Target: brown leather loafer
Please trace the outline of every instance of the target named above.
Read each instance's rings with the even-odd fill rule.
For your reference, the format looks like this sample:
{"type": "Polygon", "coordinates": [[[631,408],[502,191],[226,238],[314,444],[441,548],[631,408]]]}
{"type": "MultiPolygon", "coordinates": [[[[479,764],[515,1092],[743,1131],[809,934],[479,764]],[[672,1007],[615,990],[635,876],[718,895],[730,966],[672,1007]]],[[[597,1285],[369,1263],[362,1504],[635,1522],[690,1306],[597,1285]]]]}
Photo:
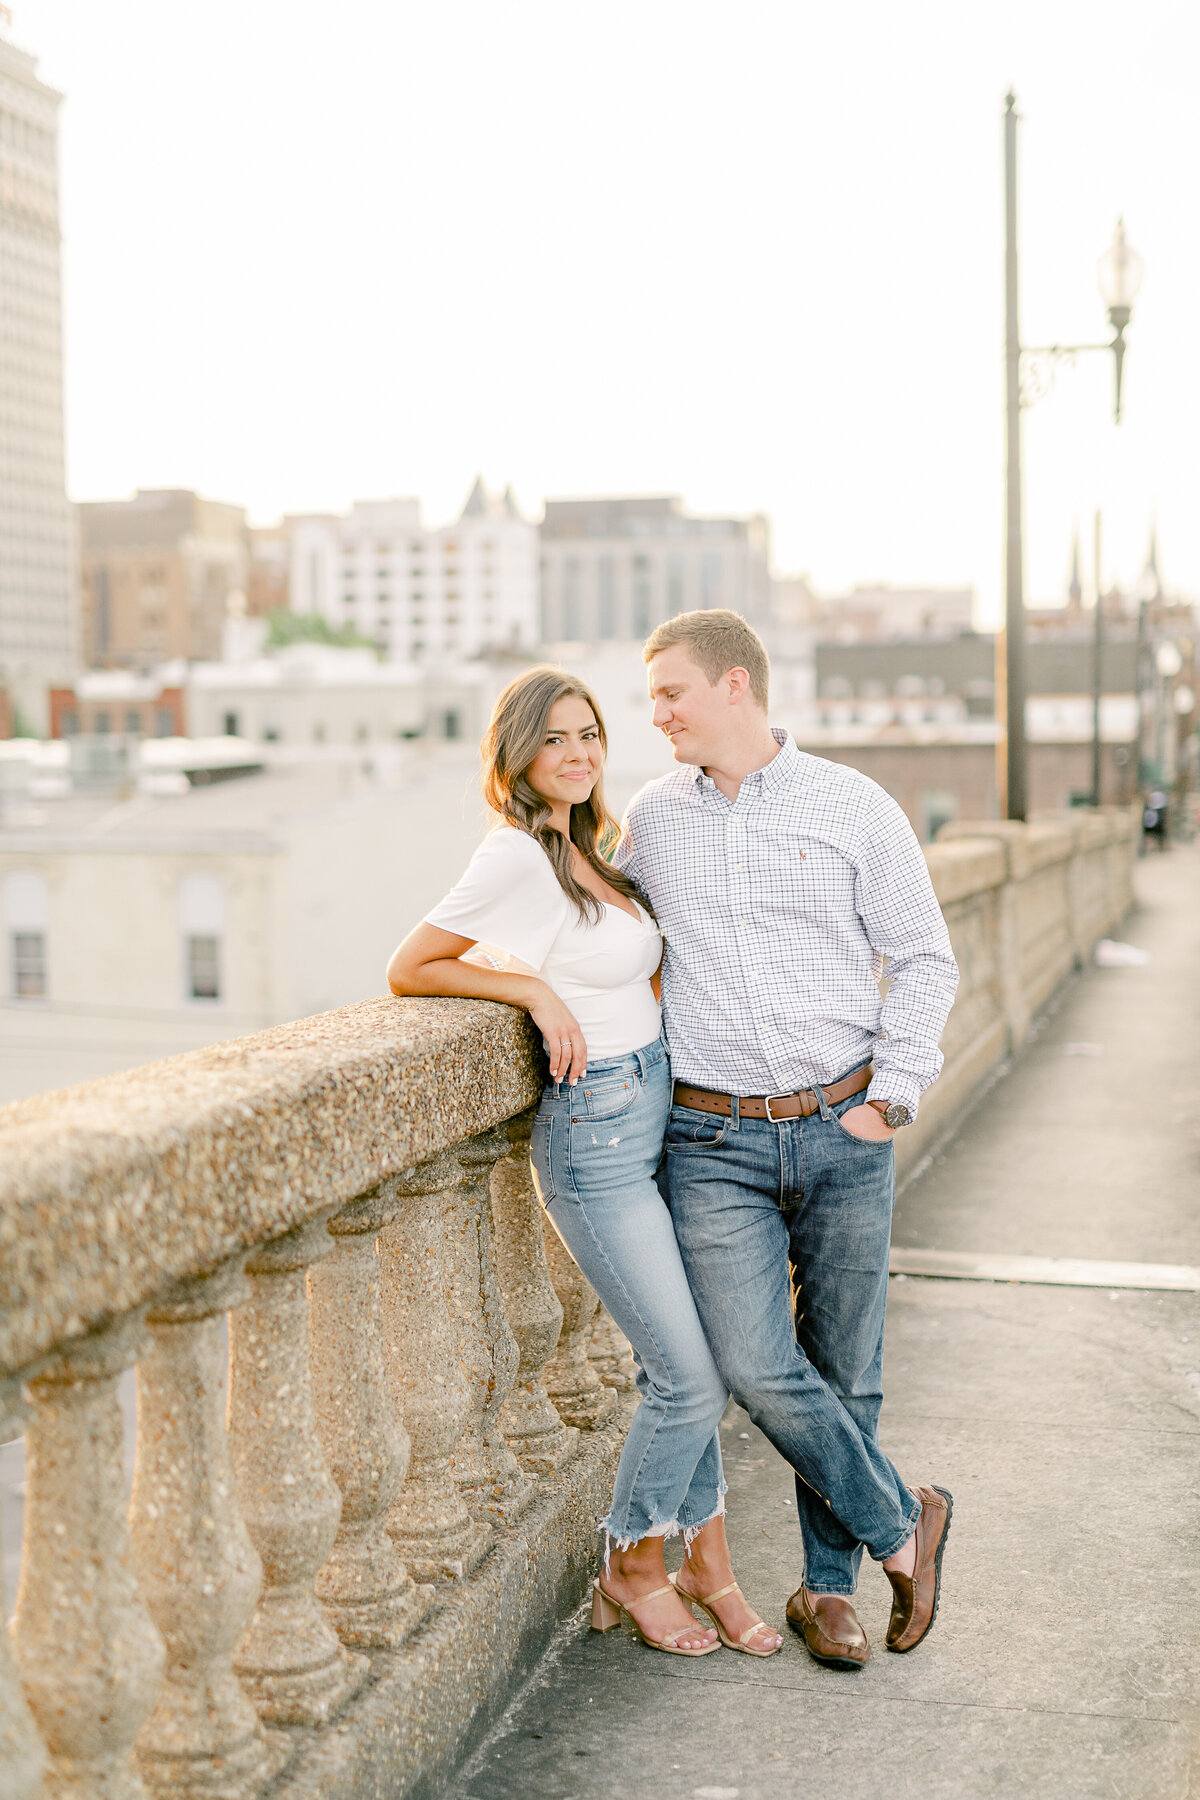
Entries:
{"type": "Polygon", "coordinates": [[[916,1558],[912,1578],[885,1569],[894,1596],[885,1647],[892,1652],[905,1653],[916,1647],[932,1627],[938,1611],[942,1559],[953,1510],[952,1497],[946,1489],[921,1485],[913,1490],[923,1506],[916,1528],[916,1558]]]}
{"type": "Polygon", "coordinates": [[[810,1596],[802,1586],[787,1602],[786,1615],[789,1625],[801,1635],[811,1656],[817,1661],[830,1667],[847,1670],[860,1670],[870,1658],[870,1646],[849,1597],[834,1595],[810,1596]]]}

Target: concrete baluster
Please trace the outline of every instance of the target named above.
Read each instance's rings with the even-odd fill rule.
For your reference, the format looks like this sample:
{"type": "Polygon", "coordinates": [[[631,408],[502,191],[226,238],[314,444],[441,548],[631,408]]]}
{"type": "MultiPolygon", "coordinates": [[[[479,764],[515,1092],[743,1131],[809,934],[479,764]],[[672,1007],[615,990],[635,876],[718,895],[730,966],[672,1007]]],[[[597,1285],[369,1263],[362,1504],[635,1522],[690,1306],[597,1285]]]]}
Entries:
{"type": "Polygon", "coordinates": [[[546,1391],[542,1373],[558,1341],[564,1313],[549,1276],[542,1230],[542,1206],[532,1179],[529,1157],[529,1142],[534,1112],[530,1111],[507,1121],[501,1128],[511,1145],[507,1154],[496,1163],[492,1177],[495,1264],[504,1308],[520,1352],[516,1379],[499,1419],[509,1444],[524,1469],[539,1476],[551,1475],[577,1451],[578,1432],[565,1425],[546,1391]]]}
{"type": "Polygon", "coordinates": [[[262,1584],[262,1565],[238,1508],[224,1418],[226,1352],[223,1314],[249,1297],[241,1258],[213,1274],[183,1283],[147,1313],[153,1344],[138,1366],[138,1442],[130,1520],[132,1546],[140,1589],[167,1646],[166,1676],[153,1711],[138,1735],[136,1750],[142,1777],[157,1795],[236,1800],[251,1795],[280,1768],[290,1752],[285,1739],[264,1730],[233,1669],[233,1649],[251,1615],[262,1584]]]}
{"type": "Polygon", "coordinates": [[[51,1758],[45,1781],[46,1800],[144,1800],[146,1791],[132,1761],[133,1743],[160,1690],[165,1660],[163,1641],[139,1592],[130,1557],[123,1450],[123,1419],[117,1391],[118,1378],[147,1347],[141,1313],[64,1349],[28,1383],[34,1410],[26,1435],[27,1471],[24,1549],[14,1629],[15,1657],[25,1695],[51,1758]]]}
{"type": "Polygon", "coordinates": [[[491,1130],[466,1141],[454,1152],[465,1174],[460,1186],[446,1195],[445,1240],[450,1268],[451,1305],[459,1335],[461,1357],[472,1399],[466,1428],[454,1456],[454,1477],[470,1511],[488,1521],[507,1523],[516,1518],[529,1503],[535,1490],[505,1441],[500,1415],[517,1376],[519,1350],[504,1311],[495,1271],[490,1180],[496,1161],[509,1152],[509,1138],[501,1130],[491,1130]]]}
{"type": "Polygon", "coordinates": [[[342,1501],[325,1461],[316,1423],[309,1366],[309,1334],[305,1271],[335,1248],[322,1219],[296,1229],[254,1253],[247,1263],[252,1297],[231,1316],[229,1426],[238,1496],[250,1534],[262,1560],[264,1579],[261,1597],[235,1651],[234,1667],[263,1718],[280,1724],[324,1725],[367,1678],[369,1663],[345,1650],[314,1597],[314,1580],[336,1540],[342,1501]]]}
{"type": "Polygon", "coordinates": [[[603,1385],[586,1352],[599,1300],[554,1229],[548,1216],[542,1217],[547,1260],[552,1282],[563,1309],[563,1324],[557,1347],[545,1370],[545,1387],[563,1419],[580,1429],[593,1429],[612,1413],[616,1401],[613,1389],[603,1385]]]}
{"type": "Polygon", "coordinates": [[[458,1332],[450,1310],[448,1269],[443,1237],[448,1190],[457,1194],[465,1175],[461,1164],[452,1154],[431,1159],[396,1184],[402,1210],[379,1238],[385,1334],[389,1361],[399,1389],[402,1413],[412,1446],[409,1473],[390,1511],[386,1529],[417,1580],[462,1579],[471,1572],[491,1545],[491,1528],[472,1517],[455,1482],[451,1465],[471,1409],[471,1394],[461,1361],[458,1332]]]}
{"type": "Polygon", "coordinates": [[[393,1179],[344,1207],[328,1224],[336,1245],[333,1256],[313,1267],[309,1277],[312,1333],[311,1360],[315,1406],[326,1458],[342,1496],[341,1524],[331,1555],[316,1579],[316,1592],[344,1644],[395,1649],[432,1608],[434,1589],[414,1582],[385,1529],[388,1512],[401,1488],[410,1460],[410,1443],[400,1417],[398,1391],[385,1349],[377,1236],[402,1204],[393,1179]]]}
{"type": "MultiPolygon", "coordinates": [[[[3,1621],[6,1611],[0,1557],[0,1769],[4,1770],[12,1800],[40,1800],[47,1756],[20,1684],[3,1621]]],[[[18,1380],[0,1379],[0,1444],[7,1443],[23,1434],[26,1413],[18,1380]]]]}
{"type": "Polygon", "coordinates": [[[631,1346],[605,1308],[601,1306],[595,1316],[587,1346],[587,1353],[602,1382],[620,1393],[636,1392],[636,1371],[631,1346]]]}

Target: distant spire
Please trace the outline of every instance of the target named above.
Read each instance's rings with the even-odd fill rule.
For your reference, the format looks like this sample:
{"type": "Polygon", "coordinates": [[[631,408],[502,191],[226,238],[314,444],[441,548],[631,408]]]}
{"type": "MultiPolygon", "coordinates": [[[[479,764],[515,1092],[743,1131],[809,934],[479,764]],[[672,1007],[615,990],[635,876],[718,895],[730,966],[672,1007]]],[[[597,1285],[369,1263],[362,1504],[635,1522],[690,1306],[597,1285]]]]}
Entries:
{"type": "Polygon", "coordinates": [[[516,519],[523,518],[511,483],[506,486],[502,499],[502,505],[507,516],[516,519]]]}
{"type": "Polygon", "coordinates": [[[461,517],[487,517],[490,511],[489,498],[482,476],[478,474],[462,510],[461,517]]]}
{"type": "Polygon", "coordinates": [[[1082,588],[1080,570],[1080,544],[1078,527],[1075,528],[1073,543],[1071,578],[1068,590],[1068,600],[1071,610],[1079,610],[1082,604],[1082,588]]]}
{"type": "Polygon", "coordinates": [[[1163,599],[1163,589],[1158,559],[1157,529],[1156,521],[1152,521],[1146,558],[1143,571],[1143,586],[1145,591],[1152,594],[1153,599],[1158,600],[1163,599]]]}

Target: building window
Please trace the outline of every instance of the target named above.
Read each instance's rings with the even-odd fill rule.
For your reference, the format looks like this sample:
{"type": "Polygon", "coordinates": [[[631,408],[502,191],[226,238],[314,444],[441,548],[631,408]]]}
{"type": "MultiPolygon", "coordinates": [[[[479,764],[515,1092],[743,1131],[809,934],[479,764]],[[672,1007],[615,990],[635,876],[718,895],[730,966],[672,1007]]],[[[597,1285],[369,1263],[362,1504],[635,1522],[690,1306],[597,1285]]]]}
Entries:
{"type": "Polygon", "coordinates": [[[666,570],[668,616],[673,616],[684,609],[684,566],[682,556],[677,553],[673,553],[667,556],[666,570]]]}
{"type": "Polygon", "coordinates": [[[106,710],[102,709],[96,711],[93,716],[93,733],[106,736],[111,730],[111,724],[110,713],[106,710]]]}
{"type": "Polygon", "coordinates": [[[564,560],[563,568],[562,635],[567,640],[579,639],[580,633],[580,566],[578,558],[569,557],[564,560]]]}
{"type": "Polygon", "coordinates": [[[461,724],[459,712],[455,709],[447,709],[443,715],[443,735],[446,740],[457,740],[461,734],[461,724]]]}
{"type": "Polygon", "coordinates": [[[224,884],[218,876],[198,873],[182,876],[179,888],[179,923],[182,942],[184,991],[185,1000],[212,1003],[222,999],[221,966],[226,913],[224,884]]]}
{"type": "Polygon", "coordinates": [[[934,842],[941,828],[955,818],[957,811],[957,802],[955,794],[948,790],[926,790],[922,795],[922,810],[925,829],[923,841],[934,842]]]}
{"type": "Polygon", "coordinates": [[[48,993],[47,960],[47,938],[49,918],[48,886],[44,876],[34,871],[13,871],[5,877],[3,887],[3,917],[8,949],[8,985],[10,997],[21,1000],[44,999],[48,993]]]}
{"type": "Polygon", "coordinates": [[[239,721],[238,714],[233,711],[226,711],[223,715],[223,734],[227,736],[239,736],[239,721]]]}
{"type": "Polygon", "coordinates": [[[723,580],[722,557],[717,553],[705,553],[701,559],[700,577],[701,589],[701,605],[706,608],[721,605],[723,598],[723,580]]]}
{"type": "Polygon", "coordinates": [[[171,708],[161,707],[156,710],[156,735],[161,738],[175,735],[175,717],[171,708]]]}
{"type": "Polygon", "coordinates": [[[79,729],[79,716],[76,710],[65,710],[61,717],[61,733],[64,738],[78,734],[79,729]]]}
{"type": "Polygon", "coordinates": [[[13,997],[19,999],[42,998],[46,997],[46,938],[43,932],[15,932],[10,935],[11,951],[11,992],[13,997]]]}
{"type": "Polygon", "coordinates": [[[136,736],[141,734],[142,726],[141,710],[127,709],[125,715],[125,734],[136,736]]]}
{"type": "Polygon", "coordinates": [[[617,634],[614,564],[612,556],[601,556],[597,562],[597,637],[602,640],[613,640],[617,634]]]}
{"type": "Polygon", "coordinates": [[[109,571],[102,567],[96,569],[94,577],[95,601],[95,649],[98,657],[104,657],[109,650],[111,635],[111,613],[109,571]]]}
{"type": "Polygon", "coordinates": [[[220,999],[220,939],[214,934],[190,934],[186,940],[188,997],[193,1000],[216,1001],[220,999]]]}

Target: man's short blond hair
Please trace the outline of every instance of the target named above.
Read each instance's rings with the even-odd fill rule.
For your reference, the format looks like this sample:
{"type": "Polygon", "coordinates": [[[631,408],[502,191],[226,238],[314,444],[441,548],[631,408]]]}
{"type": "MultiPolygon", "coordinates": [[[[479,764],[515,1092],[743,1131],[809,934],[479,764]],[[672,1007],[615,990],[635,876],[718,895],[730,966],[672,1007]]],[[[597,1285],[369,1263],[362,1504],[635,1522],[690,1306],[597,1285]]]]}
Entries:
{"type": "Polygon", "coordinates": [[[749,676],[752,696],[765,713],[768,707],[770,667],[767,652],[759,636],[741,615],[731,610],[713,608],[681,613],[658,626],[645,643],[644,659],[647,664],[657,653],[682,644],[713,686],[731,668],[744,668],[749,676]]]}

